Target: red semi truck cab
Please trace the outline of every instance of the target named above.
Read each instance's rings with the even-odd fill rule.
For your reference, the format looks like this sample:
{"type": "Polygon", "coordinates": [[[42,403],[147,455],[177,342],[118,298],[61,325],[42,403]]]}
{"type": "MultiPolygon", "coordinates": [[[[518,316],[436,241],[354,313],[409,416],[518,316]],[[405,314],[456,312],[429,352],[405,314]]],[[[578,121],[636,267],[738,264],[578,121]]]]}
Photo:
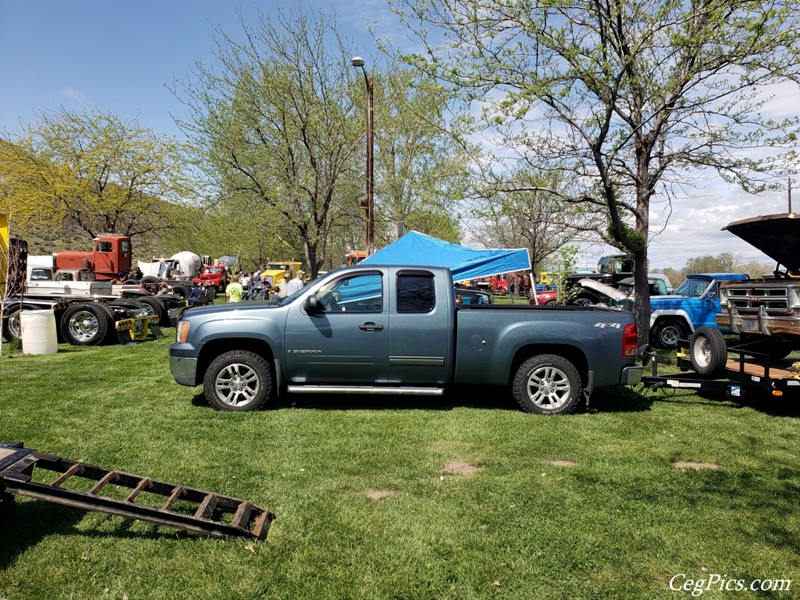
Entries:
{"type": "Polygon", "coordinates": [[[113,234],[103,234],[95,238],[93,250],[89,252],[80,252],[66,251],[55,254],[55,266],[57,270],[63,269],[88,268],[94,271],[97,280],[121,280],[130,272],[132,260],[131,242],[128,236],[113,234]]]}

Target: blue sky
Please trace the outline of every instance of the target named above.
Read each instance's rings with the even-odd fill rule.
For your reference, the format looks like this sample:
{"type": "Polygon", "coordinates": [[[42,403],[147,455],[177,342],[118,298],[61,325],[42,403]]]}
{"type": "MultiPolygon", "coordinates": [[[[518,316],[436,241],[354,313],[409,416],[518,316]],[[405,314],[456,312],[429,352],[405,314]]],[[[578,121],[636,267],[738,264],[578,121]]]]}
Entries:
{"type": "MultiPolygon", "coordinates": [[[[174,77],[182,78],[194,61],[213,62],[213,32],[217,27],[238,38],[242,30],[237,11],[241,11],[246,22],[255,22],[259,10],[274,12],[281,2],[218,0],[0,0],[0,62],[2,69],[3,92],[0,96],[0,129],[17,130],[20,120],[34,122],[36,110],[92,106],[129,118],[138,117],[143,125],[161,133],[180,134],[169,114],[181,113],[183,108],[167,87],[174,77]]],[[[304,2],[306,7],[334,12],[341,29],[354,43],[353,54],[374,55],[378,49],[369,31],[369,25],[379,20],[386,26],[390,13],[384,2],[320,2],[304,2]]]]}
{"type": "MultiPolygon", "coordinates": [[[[0,131],[17,131],[20,121],[36,122],[36,111],[64,108],[75,110],[92,107],[127,119],[138,118],[141,124],[159,133],[181,136],[170,115],[183,115],[183,107],[167,87],[175,77],[182,78],[194,61],[213,62],[213,36],[216,27],[237,38],[242,30],[236,11],[241,11],[246,23],[253,23],[259,10],[273,12],[280,6],[299,6],[295,3],[257,0],[0,0],[0,82],[0,131]]],[[[711,177],[675,204],[666,230],[650,242],[651,268],[682,268],[688,258],[727,251],[744,260],[770,261],[764,255],[720,228],[733,220],[786,211],[786,192],[752,197],[711,177]]],[[[368,57],[377,55],[377,46],[368,28],[375,26],[379,36],[400,45],[408,42],[385,0],[306,0],[301,6],[333,12],[343,36],[354,41],[352,53],[368,57]]],[[[800,98],[794,87],[771,104],[778,114],[794,114],[800,98]]],[[[580,259],[581,266],[589,266],[613,249],[599,246],[586,249],[580,259]]],[[[651,210],[652,233],[662,228],[665,213],[657,203],[651,210]]]]}

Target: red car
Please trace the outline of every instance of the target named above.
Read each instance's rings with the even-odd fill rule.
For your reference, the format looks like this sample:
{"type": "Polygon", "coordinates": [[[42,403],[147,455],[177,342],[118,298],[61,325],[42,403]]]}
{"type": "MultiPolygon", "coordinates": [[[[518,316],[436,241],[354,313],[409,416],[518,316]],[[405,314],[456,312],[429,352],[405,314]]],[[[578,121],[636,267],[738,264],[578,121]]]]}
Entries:
{"type": "Polygon", "coordinates": [[[546,290],[544,291],[532,291],[530,301],[529,299],[529,304],[549,305],[558,303],[557,292],[556,290],[546,290]]]}

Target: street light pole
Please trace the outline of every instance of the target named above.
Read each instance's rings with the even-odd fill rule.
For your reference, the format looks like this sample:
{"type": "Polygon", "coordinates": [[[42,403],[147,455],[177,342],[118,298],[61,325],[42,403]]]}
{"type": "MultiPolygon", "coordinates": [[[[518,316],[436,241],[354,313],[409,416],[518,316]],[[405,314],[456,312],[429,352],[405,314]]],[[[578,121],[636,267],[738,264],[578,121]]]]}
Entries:
{"type": "Polygon", "coordinates": [[[352,67],[361,68],[364,75],[367,93],[366,130],[366,214],[366,255],[371,256],[374,245],[374,171],[373,167],[374,149],[373,139],[374,109],[373,78],[368,75],[364,67],[364,59],[358,55],[351,58],[352,67]]]}

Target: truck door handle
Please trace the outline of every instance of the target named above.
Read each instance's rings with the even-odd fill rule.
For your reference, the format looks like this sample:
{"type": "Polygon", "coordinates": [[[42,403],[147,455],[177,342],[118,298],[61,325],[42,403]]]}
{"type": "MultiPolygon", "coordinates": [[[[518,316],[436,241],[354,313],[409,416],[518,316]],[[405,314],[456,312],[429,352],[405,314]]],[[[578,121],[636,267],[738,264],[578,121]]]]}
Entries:
{"type": "Polygon", "coordinates": [[[379,331],[383,329],[383,325],[372,322],[367,322],[359,326],[359,329],[366,331],[379,331]]]}

